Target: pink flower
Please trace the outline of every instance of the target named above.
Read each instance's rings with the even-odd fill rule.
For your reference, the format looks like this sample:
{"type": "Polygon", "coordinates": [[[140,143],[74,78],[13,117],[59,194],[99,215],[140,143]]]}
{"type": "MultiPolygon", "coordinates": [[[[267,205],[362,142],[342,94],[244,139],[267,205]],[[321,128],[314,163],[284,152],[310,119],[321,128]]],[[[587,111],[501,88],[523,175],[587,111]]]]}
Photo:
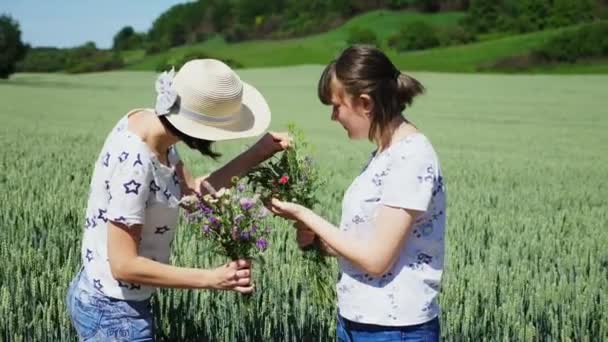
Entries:
{"type": "Polygon", "coordinates": [[[278,181],[278,183],[283,185],[287,183],[289,180],[289,176],[285,175],[281,177],[278,181]]]}

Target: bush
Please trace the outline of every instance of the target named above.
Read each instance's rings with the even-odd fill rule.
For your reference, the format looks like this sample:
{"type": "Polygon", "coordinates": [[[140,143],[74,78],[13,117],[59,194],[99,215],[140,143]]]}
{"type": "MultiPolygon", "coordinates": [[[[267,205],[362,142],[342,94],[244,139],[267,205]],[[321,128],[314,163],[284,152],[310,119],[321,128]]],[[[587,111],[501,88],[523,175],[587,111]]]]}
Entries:
{"type": "Polygon", "coordinates": [[[465,44],[471,43],[477,41],[477,38],[475,34],[471,32],[460,26],[453,26],[451,27],[441,28],[437,30],[437,36],[441,46],[445,46],[465,44]]]}
{"type": "Polygon", "coordinates": [[[167,41],[163,40],[158,40],[160,41],[150,41],[146,46],[146,55],[151,55],[160,53],[166,51],[170,49],[170,45],[167,41]]]}
{"type": "Polygon", "coordinates": [[[584,22],[592,21],[594,14],[594,0],[554,0],[551,12],[551,17],[549,21],[551,26],[558,27],[566,26],[584,22]]]}
{"type": "Polygon", "coordinates": [[[355,26],[349,30],[349,33],[347,41],[349,45],[360,44],[365,44],[379,46],[379,41],[375,32],[370,29],[357,27],[355,26]]]}
{"type": "Polygon", "coordinates": [[[566,31],[551,39],[535,52],[549,61],[562,62],[574,62],[579,59],[584,58],[608,56],[608,22],[603,21],[595,23],[588,24],[576,30],[566,31]]]}
{"type": "Polygon", "coordinates": [[[65,70],[67,66],[69,50],[54,48],[32,48],[27,54],[24,60],[17,64],[17,72],[57,72],[65,70]]]}
{"type": "Polygon", "coordinates": [[[66,72],[71,73],[79,73],[96,72],[113,70],[122,68],[124,65],[122,58],[117,54],[107,51],[102,51],[92,57],[75,63],[68,66],[66,72]]]}
{"type": "Polygon", "coordinates": [[[247,29],[244,25],[240,24],[237,24],[230,29],[229,29],[225,36],[225,40],[230,43],[234,43],[242,41],[246,39],[247,39],[247,29]]]}
{"type": "Polygon", "coordinates": [[[390,9],[402,9],[410,7],[414,2],[416,0],[387,0],[386,2],[386,6],[390,9]]]}
{"type": "Polygon", "coordinates": [[[192,51],[180,56],[176,56],[168,57],[158,63],[156,67],[156,71],[160,72],[164,71],[169,70],[173,67],[178,70],[187,62],[194,59],[206,59],[211,58],[220,60],[229,66],[234,69],[242,68],[244,66],[242,64],[232,59],[226,58],[219,58],[210,56],[206,52],[202,51],[192,51]]]}
{"type": "Polygon", "coordinates": [[[435,47],[440,45],[436,30],[430,25],[425,22],[419,21],[407,24],[402,27],[399,32],[389,38],[388,45],[397,50],[398,51],[420,50],[435,47]]]}

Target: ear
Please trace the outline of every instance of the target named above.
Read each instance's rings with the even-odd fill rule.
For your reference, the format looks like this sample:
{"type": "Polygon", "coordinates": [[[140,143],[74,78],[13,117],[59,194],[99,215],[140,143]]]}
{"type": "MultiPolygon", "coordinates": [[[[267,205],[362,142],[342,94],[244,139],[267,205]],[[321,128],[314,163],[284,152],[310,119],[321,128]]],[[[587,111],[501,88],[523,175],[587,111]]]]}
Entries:
{"type": "Polygon", "coordinates": [[[367,116],[370,116],[373,110],[374,104],[374,102],[372,98],[367,94],[361,94],[358,100],[359,104],[367,116]]]}

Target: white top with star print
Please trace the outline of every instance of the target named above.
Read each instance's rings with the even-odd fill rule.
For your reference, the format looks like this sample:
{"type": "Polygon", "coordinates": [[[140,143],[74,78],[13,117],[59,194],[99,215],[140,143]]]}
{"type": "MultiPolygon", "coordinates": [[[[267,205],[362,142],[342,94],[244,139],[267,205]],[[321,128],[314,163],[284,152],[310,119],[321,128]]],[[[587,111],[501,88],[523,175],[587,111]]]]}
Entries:
{"type": "Polygon", "coordinates": [[[171,147],[168,156],[170,166],[160,163],[140,137],[127,129],[127,118],[134,110],[121,119],[108,136],[96,162],[91,183],[84,225],[84,235],[82,245],[82,260],[87,277],[91,283],[89,287],[104,295],[115,298],[129,300],[143,300],[148,298],[155,292],[155,288],[133,283],[124,283],[113,278],[108,261],[107,246],[107,222],[113,221],[131,226],[141,224],[143,228],[139,245],[139,255],[164,263],[169,263],[170,248],[175,232],[178,216],[178,202],[181,195],[179,180],[174,168],[180,159],[175,146],[171,147]]]}
{"type": "Polygon", "coordinates": [[[381,205],[421,211],[413,225],[412,230],[391,269],[379,277],[372,277],[343,258],[339,258],[340,278],[337,285],[337,292],[339,313],[345,318],[355,322],[388,326],[403,326],[420,324],[430,321],[440,313],[437,301],[444,261],[444,243],[446,212],[446,200],[441,169],[437,156],[429,140],[423,134],[417,133],[404,138],[379,154],[374,154],[362,172],[353,182],[344,195],[340,229],[349,232],[362,239],[372,238],[375,227],[375,218],[381,205]]]}

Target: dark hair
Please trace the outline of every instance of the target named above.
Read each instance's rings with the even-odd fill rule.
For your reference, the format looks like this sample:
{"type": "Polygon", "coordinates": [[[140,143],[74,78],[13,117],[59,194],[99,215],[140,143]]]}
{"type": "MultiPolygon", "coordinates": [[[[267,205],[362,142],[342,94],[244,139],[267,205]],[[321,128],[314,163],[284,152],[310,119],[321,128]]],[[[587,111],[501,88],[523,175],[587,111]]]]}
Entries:
{"type": "Polygon", "coordinates": [[[321,76],[318,86],[318,96],[322,103],[327,105],[331,104],[331,81],[334,77],[342,84],[349,95],[357,97],[362,94],[368,94],[373,101],[372,121],[368,138],[373,141],[378,135],[382,141],[386,142],[392,134],[390,124],[394,118],[400,115],[406,108],[412,104],[414,97],[426,91],[421,83],[412,77],[400,71],[382,51],[371,46],[361,45],[354,45],[343,51],[338,58],[327,65],[321,76]]]}
{"type": "Polygon", "coordinates": [[[216,159],[222,155],[211,150],[211,147],[213,142],[206,140],[192,137],[183,133],[170,123],[168,119],[164,116],[158,116],[159,119],[163,126],[172,134],[177,137],[180,141],[184,142],[187,146],[198,151],[205,156],[208,156],[214,159],[216,159]]]}

